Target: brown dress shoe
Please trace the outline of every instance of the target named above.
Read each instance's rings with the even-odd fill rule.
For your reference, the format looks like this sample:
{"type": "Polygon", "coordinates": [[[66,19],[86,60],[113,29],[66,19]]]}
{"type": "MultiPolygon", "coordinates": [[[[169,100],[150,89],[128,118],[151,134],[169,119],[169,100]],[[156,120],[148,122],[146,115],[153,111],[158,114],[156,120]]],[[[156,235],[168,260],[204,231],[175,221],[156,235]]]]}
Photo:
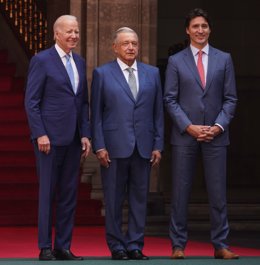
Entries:
{"type": "Polygon", "coordinates": [[[178,248],[174,248],[172,252],[171,258],[174,259],[183,259],[185,258],[184,251],[183,249],[178,248]]]}
{"type": "Polygon", "coordinates": [[[238,259],[239,257],[240,256],[234,253],[228,249],[227,248],[223,248],[221,249],[215,250],[214,255],[215,259],[238,259]]]}

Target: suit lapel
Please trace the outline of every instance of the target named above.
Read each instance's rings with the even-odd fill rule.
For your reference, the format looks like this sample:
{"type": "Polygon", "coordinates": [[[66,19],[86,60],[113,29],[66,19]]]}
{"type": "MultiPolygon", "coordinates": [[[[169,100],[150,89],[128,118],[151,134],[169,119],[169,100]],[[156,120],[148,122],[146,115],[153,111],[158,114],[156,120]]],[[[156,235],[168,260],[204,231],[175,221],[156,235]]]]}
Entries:
{"type": "Polygon", "coordinates": [[[142,63],[137,62],[138,72],[139,89],[137,96],[136,102],[137,101],[141,98],[141,94],[142,94],[146,79],[146,72],[144,68],[141,64],[142,63]]]}
{"type": "Polygon", "coordinates": [[[207,91],[210,86],[211,82],[212,82],[213,78],[217,63],[217,55],[216,57],[217,52],[210,46],[209,47],[208,64],[207,77],[205,91],[207,91]]]}
{"type": "Polygon", "coordinates": [[[186,64],[191,71],[199,85],[200,85],[204,92],[205,93],[206,93],[211,84],[213,79],[214,73],[217,63],[217,58],[215,49],[210,46],[209,46],[208,65],[206,80],[206,85],[204,89],[202,86],[202,85],[194,58],[190,48],[188,47],[184,52],[184,60],[186,64]]]}
{"type": "Polygon", "coordinates": [[[78,94],[78,92],[81,86],[81,83],[83,79],[81,70],[81,66],[79,58],[75,53],[73,53],[73,57],[78,73],[79,77],[79,81],[76,94],[78,94]]]}
{"type": "Polygon", "coordinates": [[[190,70],[191,72],[194,76],[196,80],[203,90],[205,89],[202,86],[202,84],[200,78],[195,61],[192,53],[190,47],[189,47],[184,50],[184,54],[183,58],[187,66],[190,70]]]}
{"type": "Polygon", "coordinates": [[[135,100],[133,96],[129,86],[123,73],[120,67],[116,61],[113,61],[111,64],[111,73],[120,85],[121,87],[122,85],[123,90],[131,99],[131,100],[135,102],[135,100]]]}
{"type": "MultiPolygon", "coordinates": [[[[53,58],[53,62],[54,62],[57,68],[66,79],[68,84],[69,84],[70,90],[74,95],[73,89],[68,75],[68,74],[60,57],[54,46],[50,49],[50,53],[53,58]]],[[[73,58],[74,60],[74,57],[73,58]]]]}

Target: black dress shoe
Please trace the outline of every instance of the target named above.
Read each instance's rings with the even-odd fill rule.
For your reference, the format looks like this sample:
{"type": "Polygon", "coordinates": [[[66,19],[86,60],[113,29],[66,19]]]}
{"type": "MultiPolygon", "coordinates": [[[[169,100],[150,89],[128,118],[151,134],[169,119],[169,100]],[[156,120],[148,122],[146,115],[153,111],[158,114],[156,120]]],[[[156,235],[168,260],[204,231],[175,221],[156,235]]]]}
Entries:
{"type": "Polygon", "coordinates": [[[58,249],[54,249],[53,253],[56,258],[56,260],[83,260],[83,257],[79,256],[75,256],[70,250],[60,249],[62,250],[58,249]]]}
{"type": "Polygon", "coordinates": [[[46,261],[56,260],[55,256],[53,254],[52,250],[49,248],[44,248],[46,249],[41,249],[39,256],[39,260],[46,261]]]}
{"type": "Polygon", "coordinates": [[[131,250],[133,251],[129,251],[128,254],[129,258],[133,260],[147,260],[150,258],[146,256],[141,252],[143,251],[139,250],[131,250]]]}
{"type": "Polygon", "coordinates": [[[126,252],[127,251],[121,250],[117,251],[112,252],[112,259],[115,260],[128,260],[129,258],[126,252]]]}

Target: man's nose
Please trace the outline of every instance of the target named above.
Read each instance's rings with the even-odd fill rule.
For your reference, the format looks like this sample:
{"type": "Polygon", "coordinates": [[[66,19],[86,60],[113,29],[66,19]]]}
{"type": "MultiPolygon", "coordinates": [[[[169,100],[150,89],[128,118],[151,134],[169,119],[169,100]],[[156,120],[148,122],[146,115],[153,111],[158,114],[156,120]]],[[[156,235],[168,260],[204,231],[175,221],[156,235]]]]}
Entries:
{"type": "Polygon", "coordinates": [[[198,31],[201,32],[203,31],[203,27],[201,26],[199,26],[198,31]]]}

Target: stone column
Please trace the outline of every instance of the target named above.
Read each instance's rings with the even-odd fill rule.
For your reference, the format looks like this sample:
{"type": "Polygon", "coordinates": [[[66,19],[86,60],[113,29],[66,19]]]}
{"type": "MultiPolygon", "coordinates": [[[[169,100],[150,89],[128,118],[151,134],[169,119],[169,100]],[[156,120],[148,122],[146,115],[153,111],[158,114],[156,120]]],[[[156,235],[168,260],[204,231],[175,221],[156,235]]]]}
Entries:
{"type": "Polygon", "coordinates": [[[86,4],[87,6],[86,0],[73,0],[75,1],[70,1],[70,14],[76,16],[80,27],[80,41],[78,45],[75,50],[75,51],[85,58],[86,56],[86,12],[86,4]]]}
{"type": "Polygon", "coordinates": [[[87,50],[88,57],[92,57],[91,61],[94,65],[89,65],[90,68],[104,63],[114,58],[112,50],[112,36],[116,29],[120,27],[127,26],[134,29],[139,35],[141,46],[139,58],[143,62],[152,64],[156,64],[156,39],[157,17],[157,0],[116,0],[112,1],[108,0],[87,0],[87,50]]]}

